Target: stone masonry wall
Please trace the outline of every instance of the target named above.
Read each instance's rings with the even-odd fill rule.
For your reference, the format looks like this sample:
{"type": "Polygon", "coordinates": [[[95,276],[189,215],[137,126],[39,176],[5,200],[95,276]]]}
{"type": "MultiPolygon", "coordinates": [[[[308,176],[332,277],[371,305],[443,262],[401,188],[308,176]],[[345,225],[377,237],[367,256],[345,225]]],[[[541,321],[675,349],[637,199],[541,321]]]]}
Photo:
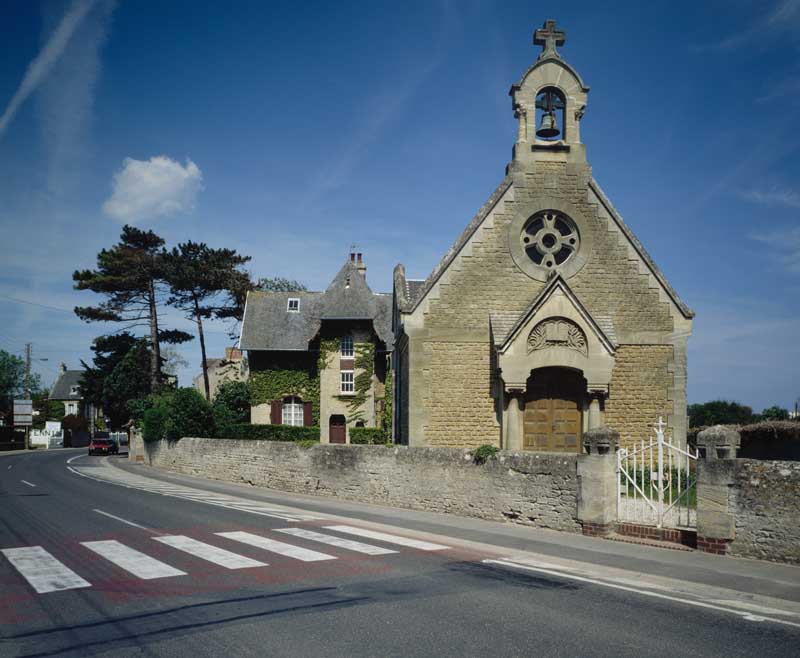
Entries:
{"type": "Polygon", "coordinates": [[[476,447],[484,444],[499,445],[500,429],[496,419],[491,388],[490,348],[488,343],[427,342],[423,345],[426,366],[423,372],[426,383],[424,405],[428,413],[423,429],[427,445],[443,447],[476,447]]]}
{"type": "Polygon", "coordinates": [[[800,500],[800,461],[772,461],[737,458],[734,483],[729,496],[729,504],[735,519],[735,538],[729,545],[728,552],[733,555],[800,564],[800,510],[797,505],[800,500]]]}
{"type": "Polygon", "coordinates": [[[610,394],[605,404],[605,424],[620,432],[620,447],[630,447],[633,443],[642,440],[647,441],[653,434],[653,425],[661,415],[666,421],[674,406],[669,398],[669,391],[672,385],[672,373],[668,370],[674,348],[670,345],[623,345],[618,348],[610,386],[610,394]]]}
{"type": "Polygon", "coordinates": [[[510,520],[521,524],[580,533],[580,526],[576,518],[578,494],[577,456],[564,455],[499,453],[497,459],[476,466],[468,449],[411,448],[404,446],[316,445],[307,449],[291,443],[185,438],[175,443],[159,442],[144,445],[145,463],[189,475],[267,487],[288,492],[340,497],[344,499],[496,520],[510,520]]]}

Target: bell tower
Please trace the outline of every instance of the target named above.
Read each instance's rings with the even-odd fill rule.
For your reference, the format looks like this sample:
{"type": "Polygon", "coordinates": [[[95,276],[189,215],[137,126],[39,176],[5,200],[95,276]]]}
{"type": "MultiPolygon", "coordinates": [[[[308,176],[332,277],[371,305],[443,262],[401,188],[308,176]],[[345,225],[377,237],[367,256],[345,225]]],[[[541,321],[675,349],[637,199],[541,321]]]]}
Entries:
{"type": "Polygon", "coordinates": [[[545,20],[543,27],[534,31],[533,44],[543,47],[535,63],[525,72],[520,82],[511,86],[510,93],[515,118],[518,120],[518,133],[513,152],[513,168],[537,161],[546,161],[586,163],[585,148],[580,139],[580,122],[586,108],[589,89],[574,68],[563,59],[557,48],[566,42],[566,33],[556,27],[556,20],[545,20]]]}

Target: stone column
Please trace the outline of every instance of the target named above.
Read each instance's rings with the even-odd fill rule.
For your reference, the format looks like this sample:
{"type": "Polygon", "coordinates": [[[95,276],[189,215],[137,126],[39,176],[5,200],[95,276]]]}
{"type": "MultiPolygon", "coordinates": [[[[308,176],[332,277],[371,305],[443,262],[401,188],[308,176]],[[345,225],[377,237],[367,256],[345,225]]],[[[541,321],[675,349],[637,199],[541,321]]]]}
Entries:
{"type": "Polygon", "coordinates": [[[578,498],[577,517],[582,526],[583,535],[604,536],[610,534],[614,531],[617,519],[617,488],[616,451],[619,444],[619,432],[604,426],[588,430],[583,437],[585,454],[579,455],[577,465],[578,483],[578,498]]]}
{"type": "Polygon", "coordinates": [[[699,454],[697,468],[697,548],[708,553],[725,554],[731,541],[735,540],[735,519],[730,507],[730,491],[735,479],[736,455],[741,440],[739,432],[730,427],[718,425],[699,432],[697,439],[699,454]]]}
{"type": "Polygon", "coordinates": [[[524,390],[517,388],[511,388],[506,391],[505,397],[507,401],[506,418],[507,421],[504,428],[503,448],[510,451],[522,449],[523,420],[524,398],[523,400],[524,390]]]}

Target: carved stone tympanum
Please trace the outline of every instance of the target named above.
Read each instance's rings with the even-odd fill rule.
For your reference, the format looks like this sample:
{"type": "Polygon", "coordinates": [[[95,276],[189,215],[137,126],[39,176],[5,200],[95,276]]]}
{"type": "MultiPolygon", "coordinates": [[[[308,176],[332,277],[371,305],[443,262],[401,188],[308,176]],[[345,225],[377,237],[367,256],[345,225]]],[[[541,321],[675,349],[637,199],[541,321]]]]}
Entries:
{"type": "Polygon", "coordinates": [[[588,357],[588,349],[586,336],[582,329],[575,323],[565,318],[550,318],[537,324],[528,336],[528,353],[538,350],[554,347],[563,347],[577,351],[583,355],[588,357]]]}

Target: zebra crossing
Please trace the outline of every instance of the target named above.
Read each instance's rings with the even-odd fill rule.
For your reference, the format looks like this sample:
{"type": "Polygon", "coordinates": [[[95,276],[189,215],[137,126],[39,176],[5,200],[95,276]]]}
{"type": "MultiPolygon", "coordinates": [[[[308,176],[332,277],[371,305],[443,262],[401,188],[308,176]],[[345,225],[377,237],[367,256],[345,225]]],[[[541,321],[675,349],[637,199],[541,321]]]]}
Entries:
{"type": "MultiPolygon", "coordinates": [[[[240,554],[220,543],[233,547],[238,544],[258,549],[267,553],[302,562],[317,562],[337,560],[339,556],[315,550],[260,534],[240,531],[214,533],[211,543],[184,535],[159,535],[148,539],[204,562],[210,563],[229,570],[270,567],[270,563],[240,554]]],[[[370,557],[397,554],[398,550],[339,536],[343,534],[369,538],[380,543],[426,551],[446,550],[448,546],[412,539],[405,536],[373,531],[354,526],[337,525],[325,527],[326,532],[293,527],[263,531],[281,533],[281,537],[330,546],[343,551],[370,557]]],[[[39,594],[92,587],[91,583],[62,562],[40,545],[0,549],[8,564],[39,594]]],[[[190,574],[144,552],[126,545],[119,540],[106,540],[78,542],[87,552],[84,557],[100,558],[130,576],[143,580],[180,577],[190,574]]],[[[0,560],[0,578],[4,566],[0,560]]]]}
{"type": "Polygon", "coordinates": [[[231,495],[210,492],[183,485],[175,484],[137,475],[106,465],[86,467],[68,466],[69,470],[83,477],[99,481],[170,497],[193,501],[257,515],[280,519],[289,522],[300,522],[320,520],[320,516],[286,507],[264,503],[231,495]]]}

